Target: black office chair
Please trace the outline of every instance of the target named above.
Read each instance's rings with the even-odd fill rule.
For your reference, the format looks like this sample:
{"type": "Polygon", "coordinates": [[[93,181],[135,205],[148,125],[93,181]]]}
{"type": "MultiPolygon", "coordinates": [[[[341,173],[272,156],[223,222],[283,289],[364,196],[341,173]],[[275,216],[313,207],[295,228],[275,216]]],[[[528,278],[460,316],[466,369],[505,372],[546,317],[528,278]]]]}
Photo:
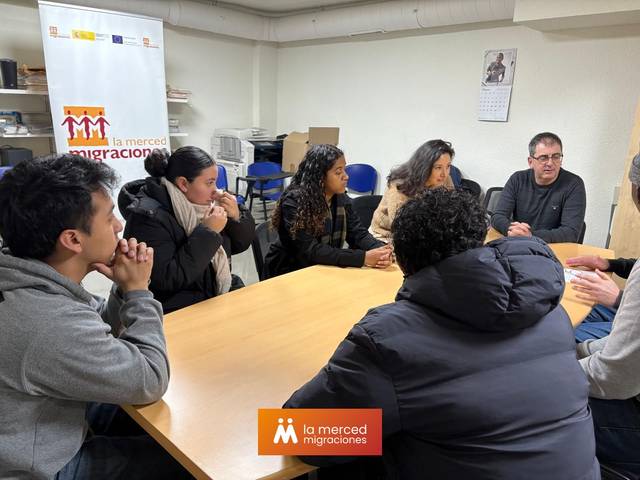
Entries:
{"type": "Polygon", "coordinates": [[[582,244],[583,242],[586,231],[586,224],[587,223],[583,222],[581,230],[578,238],[577,243],[582,244]]]}
{"type": "Polygon", "coordinates": [[[601,480],[639,480],[639,477],[624,471],[610,467],[601,463],[600,465],[601,475],[601,480]]]}
{"type": "Polygon", "coordinates": [[[382,195],[366,195],[352,199],[352,205],[354,211],[360,220],[361,224],[367,229],[371,225],[372,217],[382,198],[382,195]]]}
{"type": "Polygon", "coordinates": [[[252,242],[252,250],[258,276],[260,281],[264,280],[264,261],[265,257],[268,252],[270,244],[278,240],[278,235],[277,231],[273,230],[270,225],[271,221],[267,221],[260,224],[256,227],[254,240],[252,242]]]}
{"type": "Polygon", "coordinates": [[[487,212],[492,215],[497,207],[503,187],[492,187],[487,190],[484,199],[484,206],[487,212]]]}
{"type": "Polygon", "coordinates": [[[476,182],[472,180],[463,178],[460,181],[460,189],[468,192],[472,195],[478,200],[480,199],[481,191],[481,186],[476,182]]]}

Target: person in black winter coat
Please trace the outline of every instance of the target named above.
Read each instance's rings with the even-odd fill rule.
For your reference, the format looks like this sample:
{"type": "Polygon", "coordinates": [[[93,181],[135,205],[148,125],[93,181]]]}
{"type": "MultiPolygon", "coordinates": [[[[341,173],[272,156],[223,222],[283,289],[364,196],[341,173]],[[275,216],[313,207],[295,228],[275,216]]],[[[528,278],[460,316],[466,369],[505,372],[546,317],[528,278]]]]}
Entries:
{"type": "Polygon", "coordinates": [[[342,151],[333,145],[313,145],[306,154],[291,182],[276,206],[272,220],[272,226],[278,232],[279,240],[272,244],[265,259],[265,276],[269,278],[316,264],[356,267],[367,266],[377,268],[385,268],[391,264],[391,250],[386,244],[374,238],[361,224],[351,205],[351,199],[345,194],[348,176],[345,170],[346,162],[342,151]],[[350,248],[343,248],[345,240],[350,248]]]}
{"type": "MultiPolygon", "coordinates": [[[[402,206],[391,227],[396,259],[406,277],[394,303],[374,308],[354,326],[322,370],[288,399],[284,408],[382,408],[384,475],[394,479],[600,479],[592,421],[588,405],[588,383],[576,357],[571,322],[559,304],[564,288],[563,269],[547,245],[537,238],[500,239],[483,246],[487,227],[484,210],[466,191],[429,190],[402,206]]],[[[327,466],[349,461],[354,457],[302,457],[309,464],[327,466]]]]}
{"type": "Polygon", "coordinates": [[[227,192],[220,192],[216,189],[217,167],[212,158],[204,151],[196,147],[182,147],[169,156],[167,151],[154,150],[145,160],[145,168],[151,176],[145,179],[128,183],[122,188],[118,199],[119,209],[126,221],[125,234],[153,247],[155,252],[154,266],[151,277],[150,289],[163,306],[164,314],[218,295],[242,285],[241,279],[230,274],[230,255],[244,251],[250,246],[255,234],[255,223],[250,213],[243,207],[238,205],[235,197],[227,192]]]}

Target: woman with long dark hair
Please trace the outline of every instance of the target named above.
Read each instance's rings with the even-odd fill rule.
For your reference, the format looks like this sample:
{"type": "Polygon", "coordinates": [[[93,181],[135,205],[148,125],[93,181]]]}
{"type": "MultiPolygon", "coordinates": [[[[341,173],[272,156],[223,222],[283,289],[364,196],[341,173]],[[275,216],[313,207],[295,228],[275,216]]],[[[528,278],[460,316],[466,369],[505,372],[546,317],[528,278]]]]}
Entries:
{"type": "Polygon", "coordinates": [[[397,210],[409,199],[415,197],[426,189],[442,187],[449,189],[455,188],[450,176],[451,162],[455,154],[454,150],[449,142],[437,139],[428,141],[419,147],[408,161],[392,170],[387,178],[387,188],[379,205],[374,213],[369,231],[377,239],[389,243],[391,236],[391,225],[396,215],[397,210]]]}
{"type": "Polygon", "coordinates": [[[249,212],[238,204],[235,196],[216,189],[217,167],[213,159],[199,147],[187,146],[177,150],[170,155],[167,151],[155,150],[145,159],[145,169],[151,176],[145,179],[128,183],[121,190],[118,200],[119,208],[126,221],[125,238],[134,237],[155,249],[154,265],[151,277],[150,289],[163,306],[164,314],[229,291],[242,285],[242,281],[230,272],[230,255],[244,251],[249,247],[255,234],[255,223],[249,212]]]}
{"type": "Polygon", "coordinates": [[[348,176],[345,171],[346,161],[342,151],[333,145],[313,145],[306,154],[290,184],[277,204],[271,223],[279,235],[279,240],[272,245],[265,260],[265,276],[271,277],[316,264],[358,267],[366,266],[385,269],[391,262],[390,249],[372,237],[361,224],[357,216],[352,209],[351,202],[345,193],[348,176]],[[342,248],[346,240],[349,249],[342,248]]]}

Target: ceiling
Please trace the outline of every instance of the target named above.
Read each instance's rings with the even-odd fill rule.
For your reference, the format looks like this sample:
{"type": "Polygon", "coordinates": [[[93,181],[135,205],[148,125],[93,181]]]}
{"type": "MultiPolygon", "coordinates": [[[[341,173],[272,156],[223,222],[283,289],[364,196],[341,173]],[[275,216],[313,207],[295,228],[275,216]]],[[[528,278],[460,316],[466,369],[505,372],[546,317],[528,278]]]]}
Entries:
{"type": "Polygon", "coordinates": [[[335,8],[374,3],[382,3],[397,0],[226,0],[222,1],[210,0],[196,0],[202,3],[230,7],[238,7],[242,9],[247,9],[253,12],[269,15],[286,15],[303,11],[314,10],[319,10],[325,8],[335,8]]]}

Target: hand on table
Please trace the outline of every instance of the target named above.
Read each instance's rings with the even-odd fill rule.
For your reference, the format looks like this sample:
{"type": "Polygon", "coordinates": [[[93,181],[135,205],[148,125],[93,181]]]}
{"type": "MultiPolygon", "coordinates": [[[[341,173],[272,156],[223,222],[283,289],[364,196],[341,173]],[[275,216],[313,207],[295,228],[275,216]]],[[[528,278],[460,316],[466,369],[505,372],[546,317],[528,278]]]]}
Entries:
{"type": "Polygon", "coordinates": [[[591,270],[596,270],[604,271],[608,270],[610,266],[609,261],[600,257],[596,255],[584,255],[570,258],[566,260],[567,266],[572,267],[583,267],[587,268],[591,270]]]}
{"type": "Polygon", "coordinates": [[[585,274],[577,273],[575,278],[571,279],[572,288],[578,292],[576,295],[577,298],[589,301],[609,307],[615,306],[620,290],[614,281],[605,274],[599,270],[595,270],[595,274],[591,273],[585,274]]]}
{"type": "Polygon", "coordinates": [[[531,231],[531,227],[526,223],[522,222],[512,222],[508,228],[507,236],[511,237],[520,236],[530,237],[532,235],[531,231]]]}
{"type": "Polygon", "coordinates": [[[376,268],[384,269],[391,265],[392,261],[392,250],[389,245],[385,245],[371,250],[368,250],[365,255],[365,260],[364,265],[369,267],[376,268]]]}

